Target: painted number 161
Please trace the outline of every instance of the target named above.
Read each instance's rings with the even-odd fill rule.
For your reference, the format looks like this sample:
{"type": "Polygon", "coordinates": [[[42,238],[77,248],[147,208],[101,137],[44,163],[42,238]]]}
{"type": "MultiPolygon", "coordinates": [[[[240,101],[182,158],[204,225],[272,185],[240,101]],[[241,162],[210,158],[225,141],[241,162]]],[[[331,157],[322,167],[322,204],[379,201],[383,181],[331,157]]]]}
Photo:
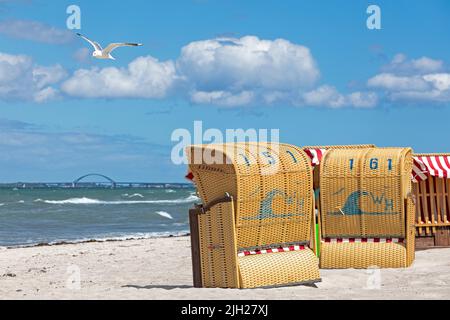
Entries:
{"type": "MultiPolygon", "coordinates": [[[[369,165],[370,169],[375,170],[379,168],[379,159],[377,158],[371,158],[369,162],[369,165]]],[[[392,159],[387,159],[388,170],[392,170],[392,159]]],[[[354,164],[354,159],[351,159],[349,160],[350,170],[353,170],[354,164]]]]}

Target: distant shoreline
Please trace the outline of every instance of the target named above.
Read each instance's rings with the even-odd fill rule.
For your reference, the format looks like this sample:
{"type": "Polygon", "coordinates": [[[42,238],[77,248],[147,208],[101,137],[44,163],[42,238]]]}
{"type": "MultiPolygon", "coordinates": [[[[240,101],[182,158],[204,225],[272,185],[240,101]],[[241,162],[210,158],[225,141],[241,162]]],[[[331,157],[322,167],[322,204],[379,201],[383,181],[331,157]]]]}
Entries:
{"type": "MultiPolygon", "coordinates": [[[[23,190],[24,189],[50,189],[54,188],[67,189],[80,189],[111,188],[111,184],[104,182],[88,182],[78,183],[75,187],[72,182],[16,182],[14,183],[0,183],[0,189],[13,189],[15,188],[23,190]]],[[[114,188],[117,189],[128,189],[132,188],[141,189],[170,189],[168,188],[177,189],[183,189],[192,188],[195,186],[191,183],[175,183],[131,182],[116,182],[114,188]]]]}
{"type": "Polygon", "coordinates": [[[75,240],[71,241],[69,240],[65,240],[53,242],[45,242],[23,245],[0,246],[0,248],[7,249],[33,248],[38,247],[47,247],[67,245],[74,245],[86,243],[94,243],[115,242],[119,242],[137,240],[155,239],[174,238],[190,236],[190,232],[181,232],[178,234],[158,235],[146,237],[145,236],[141,237],[125,237],[97,239],[75,240]]]}

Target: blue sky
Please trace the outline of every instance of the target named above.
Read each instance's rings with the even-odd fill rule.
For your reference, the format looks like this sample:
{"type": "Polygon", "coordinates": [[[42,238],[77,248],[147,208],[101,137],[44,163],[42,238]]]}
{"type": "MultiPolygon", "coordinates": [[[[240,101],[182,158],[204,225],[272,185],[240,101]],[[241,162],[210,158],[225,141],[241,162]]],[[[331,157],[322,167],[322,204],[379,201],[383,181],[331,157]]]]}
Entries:
{"type": "Polygon", "coordinates": [[[69,181],[88,172],[101,172],[118,180],[182,182],[186,167],[171,164],[170,151],[174,144],[169,138],[176,128],[193,129],[194,120],[202,120],[204,128],[233,129],[280,129],[280,141],[298,145],[372,143],[382,146],[412,146],[416,152],[450,152],[448,125],[450,114],[450,2],[443,0],[411,1],[207,1],[112,1],[106,8],[102,1],[16,1],[0,0],[0,168],[0,181],[69,181]],[[103,44],[120,41],[143,42],[143,47],[118,49],[112,53],[116,61],[95,60],[90,56],[90,46],[66,28],[66,8],[73,3],[81,8],[81,33],[103,44]],[[381,31],[366,28],[367,8],[371,3],[381,7],[381,31]]]}

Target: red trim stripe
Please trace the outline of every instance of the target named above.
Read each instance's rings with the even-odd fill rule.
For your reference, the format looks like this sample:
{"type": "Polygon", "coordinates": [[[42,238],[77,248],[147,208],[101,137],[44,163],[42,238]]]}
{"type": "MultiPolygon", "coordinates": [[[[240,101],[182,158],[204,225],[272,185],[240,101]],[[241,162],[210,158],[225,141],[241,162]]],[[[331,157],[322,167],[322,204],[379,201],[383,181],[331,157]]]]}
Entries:
{"type": "Polygon", "coordinates": [[[270,248],[262,249],[248,250],[240,251],[237,255],[241,257],[245,256],[261,254],[272,253],[283,252],[298,251],[306,249],[306,245],[293,245],[286,247],[270,248]]]}
{"type": "Polygon", "coordinates": [[[319,165],[325,152],[326,152],[326,149],[314,148],[312,149],[304,149],[305,153],[310,157],[312,166],[316,166],[319,165]]]}
{"type": "Polygon", "coordinates": [[[322,240],[322,242],[329,243],[354,243],[358,242],[365,243],[403,243],[405,239],[401,238],[329,238],[327,237],[322,240]]]}
{"type": "Polygon", "coordinates": [[[185,178],[191,181],[192,181],[194,180],[194,176],[192,172],[190,171],[186,174],[185,178]]]}

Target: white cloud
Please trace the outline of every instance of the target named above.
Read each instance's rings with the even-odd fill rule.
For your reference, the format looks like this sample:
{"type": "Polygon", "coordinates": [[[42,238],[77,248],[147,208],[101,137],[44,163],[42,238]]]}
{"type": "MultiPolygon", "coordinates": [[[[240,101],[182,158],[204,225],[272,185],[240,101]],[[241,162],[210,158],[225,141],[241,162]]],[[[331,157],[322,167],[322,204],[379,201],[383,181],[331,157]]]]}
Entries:
{"type": "Polygon", "coordinates": [[[383,66],[382,71],[387,72],[392,72],[398,74],[423,74],[437,72],[442,71],[444,67],[444,64],[442,60],[437,60],[426,57],[422,57],[417,59],[410,59],[405,55],[400,53],[400,54],[395,55],[391,62],[387,65],[383,66]]]}
{"type": "Polygon", "coordinates": [[[61,86],[62,91],[70,96],[84,98],[161,98],[165,97],[173,86],[177,77],[174,63],[171,61],[161,62],[150,56],[145,57],[140,57],[131,62],[127,68],[120,68],[112,67],[100,69],[101,68],[82,69],[78,70],[67,80],[61,86]]]}
{"type": "Polygon", "coordinates": [[[436,74],[429,74],[424,76],[424,80],[431,83],[437,90],[442,91],[446,91],[450,89],[450,73],[440,73],[436,74]]]}
{"type": "Polygon", "coordinates": [[[40,90],[36,92],[35,93],[33,96],[33,100],[38,103],[42,103],[48,101],[50,101],[56,99],[59,95],[59,91],[51,87],[47,87],[45,88],[40,90]]]}
{"type": "Polygon", "coordinates": [[[37,21],[27,20],[5,20],[0,23],[0,33],[16,39],[24,39],[42,43],[55,44],[63,44],[68,43],[74,40],[74,36],[73,33],[67,30],[54,27],[37,21]]]}
{"type": "Polygon", "coordinates": [[[335,108],[348,107],[367,108],[374,107],[377,103],[378,99],[376,94],[372,92],[354,92],[350,94],[346,95],[339,93],[335,87],[327,85],[323,85],[316,89],[303,94],[303,104],[310,106],[314,106],[335,108]]]}
{"type": "Polygon", "coordinates": [[[378,103],[378,97],[376,93],[372,92],[355,92],[348,95],[347,96],[347,100],[349,101],[349,105],[352,106],[360,108],[368,108],[375,107],[378,103]]]}
{"type": "Polygon", "coordinates": [[[283,96],[283,93],[293,94],[301,90],[312,88],[320,76],[320,72],[310,51],[307,47],[295,44],[283,39],[271,40],[262,40],[254,36],[248,36],[238,39],[231,38],[223,39],[216,39],[193,42],[182,48],[181,54],[177,62],[177,66],[180,73],[188,83],[192,91],[191,100],[196,103],[214,103],[220,105],[231,105],[235,103],[239,105],[248,104],[259,100],[265,102],[272,101],[277,96],[283,96]]]}
{"type": "Polygon", "coordinates": [[[40,66],[35,66],[32,71],[33,79],[35,83],[38,88],[43,88],[49,85],[59,82],[68,76],[67,72],[60,64],[48,67],[40,66]]]}
{"type": "Polygon", "coordinates": [[[446,102],[450,102],[450,73],[446,72],[444,64],[442,61],[424,57],[417,59],[412,59],[408,60],[406,56],[402,54],[397,54],[389,65],[383,67],[382,70],[391,70],[388,72],[384,72],[374,76],[368,80],[367,84],[370,88],[379,89],[390,101],[423,102],[435,103],[446,102]]]}
{"type": "MultiPolygon", "coordinates": [[[[61,92],[69,97],[95,99],[102,98],[112,99],[121,98],[161,99],[176,95],[184,96],[195,104],[211,105],[223,107],[235,107],[265,105],[319,106],[333,108],[349,107],[362,108],[374,107],[382,101],[435,102],[450,102],[450,74],[443,61],[425,57],[410,60],[403,54],[398,54],[374,76],[367,80],[366,87],[354,92],[339,92],[334,86],[319,83],[320,71],[308,47],[289,42],[283,39],[263,40],[252,35],[240,38],[222,38],[191,42],[182,49],[179,57],[174,60],[160,61],[151,56],[139,57],[132,61],[125,67],[97,67],[78,69],[70,77],[62,66],[36,66],[30,57],[23,55],[10,55],[0,53],[0,100],[20,99],[41,102],[52,100],[59,97],[61,92]]],[[[81,61],[89,55],[89,50],[85,48],[74,55],[81,61]]]]}
{"type": "Polygon", "coordinates": [[[0,100],[15,100],[34,101],[39,103],[47,101],[54,98],[58,95],[58,89],[51,87],[63,79],[67,74],[62,66],[57,65],[46,67],[35,65],[30,57],[23,55],[13,55],[0,53],[0,100]]]}
{"type": "Polygon", "coordinates": [[[230,93],[225,91],[214,91],[208,92],[200,91],[196,91],[191,94],[191,98],[192,102],[200,104],[209,104],[221,106],[233,107],[240,106],[244,106],[249,104],[253,101],[254,97],[254,93],[250,91],[243,91],[239,93],[235,94],[230,93]]]}
{"type": "Polygon", "coordinates": [[[294,44],[284,39],[271,40],[262,40],[253,36],[248,36],[238,39],[227,39],[226,41],[218,39],[192,42],[183,48],[177,63],[181,74],[188,78],[198,91],[212,91],[222,89],[237,91],[252,89],[260,87],[266,90],[289,90],[305,87],[311,87],[318,80],[320,73],[308,48],[303,46],[294,44]]]}
{"type": "Polygon", "coordinates": [[[394,91],[409,90],[417,90],[421,91],[429,89],[429,85],[425,79],[421,76],[416,75],[412,76],[399,76],[394,74],[388,73],[384,73],[376,75],[368,80],[368,87],[381,88],[394,91]]]}
{"type": "Polygon", "coordinates": [[[314,90],[307,92],[303,95],[304,101],[306,105],[315,106],[341,107],[345,104],[345,100],[344,96],[337,91],[333,86],[324,85],[314,90]]]}

